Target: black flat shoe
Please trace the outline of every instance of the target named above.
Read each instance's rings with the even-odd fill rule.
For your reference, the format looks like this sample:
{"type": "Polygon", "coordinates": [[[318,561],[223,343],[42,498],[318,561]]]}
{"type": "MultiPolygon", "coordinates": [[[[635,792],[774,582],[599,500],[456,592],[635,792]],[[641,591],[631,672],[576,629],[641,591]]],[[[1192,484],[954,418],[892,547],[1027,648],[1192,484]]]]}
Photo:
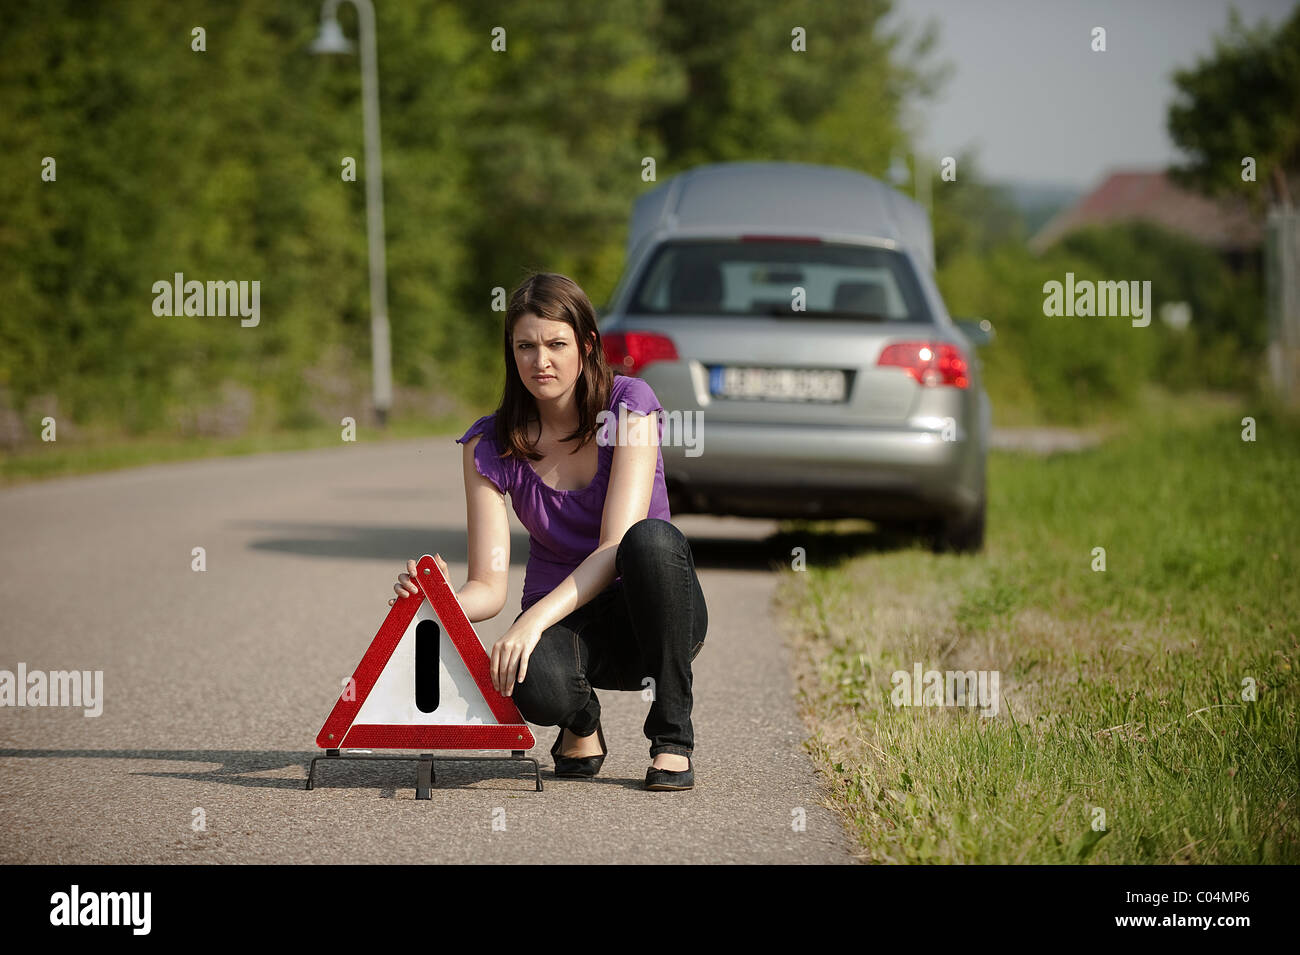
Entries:
{"type": "Polygon", "coordinates": [[[645,789],[655,791],[677,791],[693,789],[694,782],[693,771],[693,762],[691,757],[687,757],[688,761],[688,769],[680,771],[674,771],[650,767],[647,771],[645,782],[645,789]]]}
{"type": "Polygon", "coordinates": [[[562,726],[551,751],[555,765],[555,776],[560,777],[576,777],[587,778],[594,777],[599,771],[607,754],[607,748],[600,722],[598,721],[596,732],[602,751],[601,755],[582,757],[572,757],[559,755],[565,731],[562,726]]]}

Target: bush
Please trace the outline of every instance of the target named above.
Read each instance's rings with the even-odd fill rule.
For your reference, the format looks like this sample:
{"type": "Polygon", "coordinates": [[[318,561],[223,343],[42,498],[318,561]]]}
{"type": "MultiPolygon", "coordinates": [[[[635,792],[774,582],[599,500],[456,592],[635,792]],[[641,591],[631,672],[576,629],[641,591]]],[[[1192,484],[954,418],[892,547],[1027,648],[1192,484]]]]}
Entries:
{"type": "Polygon", "coordinates": [[[1253,391],[1267,331],[1261,284],[1257,270],[1233,273],[1213,251],[1147,223],[1088,229],[1072,235],[1040,259],[1018,243],[1003,243],[985,254],[971,249],[949,255],[937,279],[952,315],[985,317],[993,322],[998,338],[980,353],[998,424],[1062,423],[1079,424],[1100,420],[1137,401],[1140,388],[1151,381],[1172,389],[1208,388],[1253,391]],[[1136,328],[1127,317],[1057,317],[1044,314],[1045,282],[1064,282],[1068,271],[1079,281],[1151,281],[1151,324],[1136,328]],[[1193,312],[1190,326],[1179,332],[1159,318],[1162,304],[1186,301],[1193,312]]]}

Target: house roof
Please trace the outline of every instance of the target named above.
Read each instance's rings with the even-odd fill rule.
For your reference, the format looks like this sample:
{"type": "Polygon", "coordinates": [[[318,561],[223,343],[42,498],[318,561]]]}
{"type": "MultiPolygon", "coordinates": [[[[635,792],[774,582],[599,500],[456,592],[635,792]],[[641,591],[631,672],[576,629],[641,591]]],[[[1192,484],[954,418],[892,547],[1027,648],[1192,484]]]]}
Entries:
{"type": "Polygon", "coordinates": [[[1109,174],[1098,187],[1052,218],[1029,241],[1030,250],[1040,253],[1070,232],[1084,227],[1130,221],[1147,221],[1184,235],[1223,252],[1257,248],[1263,242],[1263,225],[1240,200],[1212,199],[1179,187],[1162,171],[1118,171],[1109,174]]]}

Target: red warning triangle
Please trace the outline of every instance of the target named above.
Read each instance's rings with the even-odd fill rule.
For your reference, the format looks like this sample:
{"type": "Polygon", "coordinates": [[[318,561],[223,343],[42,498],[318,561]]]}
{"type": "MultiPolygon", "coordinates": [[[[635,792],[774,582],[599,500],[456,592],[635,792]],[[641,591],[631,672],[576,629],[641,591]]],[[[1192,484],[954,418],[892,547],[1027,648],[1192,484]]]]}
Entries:
{"type": "Polygon", "coordinates": [[[320,748],[471,749],[528,750],[536,741],[513,701],[497,692],[491,682],[489,658],[451,588],[431,555],[425,555],[417,562],[415,580],[421,595],[397,598],[317,737],[320,748]]]}

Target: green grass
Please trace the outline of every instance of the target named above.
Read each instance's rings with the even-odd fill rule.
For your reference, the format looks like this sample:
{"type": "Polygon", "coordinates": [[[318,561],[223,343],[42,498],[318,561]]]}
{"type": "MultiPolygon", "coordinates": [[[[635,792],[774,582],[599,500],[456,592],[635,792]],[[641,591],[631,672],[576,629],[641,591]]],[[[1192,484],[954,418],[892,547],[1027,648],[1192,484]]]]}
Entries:
{"type": "Polygon", "coordinates": [[[1121,434],[1094,451],[1043,458],[995,453],[989,459],[989,538],[980,556],[932,555],[914,543],[867,532],[847,522],[796,524],[788,536],[808,548],[809,570],[786,572],[780,593],[796,657],[800,704],[812,733],[807,744],[823,776],[828,801],[856,835],[864,860],[886,862],[1053,863],[1295,863],[1300,860],[1300,834],[1296,660],[1300,653],[1300,550],[1295,496],[1300,470],[1300,423],[1265,412],[1185,397],[1172,405],[1152,400],[1121,434]],[[970,708],[893,706],[891,674],[920,662],[924,670],[991,670],[1001,674],[1000,711],[989,718],[970,708]],[[1258,418],[1258,441],[1242,442],[1240,420],[1247,413],[1258,418]],[[1106,570],[1092,570],[1095,547],[1105,547],[1106,570]],[[1246,677],[1255,680],[1257,700],[1242,700],[1246,677]]]}
{"type": "MultiPolygon", "coordinates": [[[[183,460],[341,446],[343,442],[339,427],[312,427],[246,435],[235,438],[151,436],[131,439],[114,433],[77,441],[65,440],[44,443],[16,453],[0,455],[0,486],[9,486],[57,477],[93,473],[183,460]]],[[[356,444],[405,439],[460,432],[473,417],[460,414],[435,418],[408,416],[392,419],[384,429],[358,424],[356,428],[356,444]]]]}

